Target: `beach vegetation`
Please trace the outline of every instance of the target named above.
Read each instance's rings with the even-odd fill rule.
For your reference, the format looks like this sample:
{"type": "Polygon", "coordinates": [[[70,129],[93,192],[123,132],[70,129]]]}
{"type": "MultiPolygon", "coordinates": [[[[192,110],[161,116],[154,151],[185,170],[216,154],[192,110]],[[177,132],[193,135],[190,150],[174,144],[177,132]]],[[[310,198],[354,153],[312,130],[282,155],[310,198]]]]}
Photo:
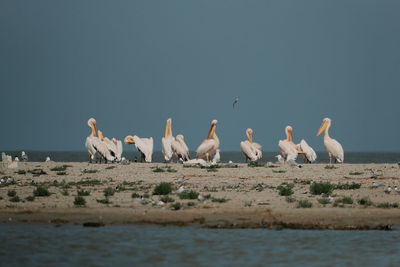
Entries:
{"type": "Polygon", "coordinates": [[[25,198],[26,200],[31,202],[35,200],[35,196],[29,196],[25,198]]]}
{"type": "Polygon", "coordinates": [[[77,206],[85,206],[86,204],[86,202],[85,198],[84,198],[81,196],[76,196],[74,200],[74,205],[77,206]]]}
{"type": "Polygon", "coordinates": [[[296,201],[296,199],[295,198],[290,196],[286,196],[285,200],[286,200],[287,203],[292,203],[296,201]]]}
{"type": "Polygon", "coordinates": [[[297,202],[297,208],[310,208],[312,207],[312,203],[310,201],[306,200],[301,200],[297,202]]]}
{"type": "Polygon", "coordinates": [[[203,191],[208,192],[218,192],[217,188],[215,187],[209,188],[208,186],[204,186],[203,189],[203,191]]]}
{"type": "Polygon", "coordinates": [[[144,195],[143,193],[143,198],[149,198],[151,196],[147,193],[145,193],[144,195]]]}
{"type": "Polygon", "coordinates": [[[265,167],[268,168],[278,168],[281,166],[270,164],[266,164],[265,167]]]}
{"type": "Polygon", "coordinates": [[[226,203],[229,199],[222,197],[224,198],[214,198],[214,197],[210,200],[213,202],[222,203],[226,203]]]}
{"type": "Polygon", "coordinates": [[[162,168],[158,167],[154,168],[153,167],[153,172],[158,173],[164,172],[166,171],[162,168]]]}
{"type": "Polygon", "coordinates": [[[375,206],[378,208],[397,208],[399,207],[398,203],[390,203],[386,202],[384,203],[380,203],[375,206]]]}
{"type": "Polygon", "coordinates": [[[349,175],[360,175],[364,174],[364,172],[352,171],[354,172],[350,172],[349,175]]]}
{"type": "Polygon", "coordinates": [[[330,203],[330,200],[327,198],[320,198],[317,200],[320,204],[325,205],[330,203]]]}
{"type": "Polygon", "coordinates": [[[135,199],[136,198],[140,198],[140,195],[137,193],[135,192],[131,194],[131,197],[135,199]]]}
{"type": "Polygon", "coordinates": [[[68,190],[66,189],[62,189],[64,190],[60,193],[64,196],[68,196],[69,194],[68,190]]]}
{"type": "Polygon", "coordinates": [[[343,206],[345,204],[353,204],[354,202],[352,198],[350,197],[342,197],[344,198],[336,199],[333,205],[335,207],[339,206],[343,206]]]}
{"type": "Polygon", "coordinates": [[[196,205],[196,203],[194,202],[188,202],[187,205],[188,207],[192,207],[196,205]]]}
{"type": "Polygon", "coordinates": [[[113,169],[117,166],[109,166],[104,169],[110,170],[108,169],[113,169]]]}
{"type": "Polygon", "coordinates": [[[256,161],[252,161],[248,163],[248,167],[264,167],[265,163],[261,163],[256,161]]]}
{"type": "Polygon", "coordinates": [[[14,196],[9,199],[11,203],[12,202],[20,202],[20,198],[19,197],[15,195],[16,196],[14,196]]]}
{"type": "Polygon", "coordinates": [[[99,172],[97,171],[99,170],[91,169],[85,169],[81,172],[85,174],[91,174],[99,172]]]}
{"type": "Polygon", "coordinates": [[[77,191],[78,196],[89,196],[91,192],[90,191],[86,191],[83,189],[77,191]]]}
{"type": "Polygon", "coordinates": [[[280,196],[289,196],[293,194],[295,192],[292,190],[294,186],[294,184],[289,184],[285,182],[286,183],[283,183],[277,187],[278,192],[280,196]]]}
{"type": "Polygon", "coordinates": [[[286,170],[272,170],[273,173],[286,173],[286,170]]]}
{"type": "Polygon", "coordinates": [[[9,197],[13,197],[16,196],[16,190],[8,190],[7,194],[9,197]]]}
{"type": "Polygon", "coordinates": [[[35,169],[26,171],[29,173],[30,173],[35,177],[37,177],[41,175],[47,175],[47,171],[46,173],[43,169],[37,168],[35,169]]]}
{"type": "Polygon", "coordinates": [[[170,183],[162,182],[154,188],[153,194],[156,195],[167,195],[171,193],[172,191],[172,185],[170,183]]]}
{"type": "Polygon", "coordinates": [[[76,182],[69,182],[68,185],[71,186],[95,186],[104,184],[99,180],[97,179],[85,179],[87,180],[83,180],[76,182]]]}
{"type": "Polygon", "coordinates": [[[195,191],[192,190],[188,192],[183,192],[178,194],[178,197],[181,199],[197,199],[199,195],[199,193],[195,191]]]}
{"type": "Polygon", "coordinates": [[[369,198],[365,197],[364,198],[358,199],[357,202],[358,204],[366,207],[368,206],[372,206],[373,204],[373,203],[369,198]]]}
{"type": "Polygon", "coordinates": [[[181,209],[183,205],[179,202],[178,202],[171,204],[171,208],[174,210],[180,210],[181,209]]]}
{"type": "Polygon", "coordinates": [[[61,172],[57,172],[56,174],[61,176],[62,175],[67,175],[67,172],[63,171],[59,171],[61,172]]]}
{"type": "Polygon", "coordinates": [[[110,198],[106,197],[103,199],[96,199],[97,202],[103,204],[112,204],[112,202],[108,199],[110,198]]]}
{"type": "Polygon", "coordinates": [[[315,182],[310,185],[310,190],[311,194],[315,195],[326,194],[331,194],[335,187],[334,186],[334,185],[328,182],[315,182]]]}
{"type": "Polygon", "coordinates": [[[361,184],[353,182],[351,183],[347,183],[343,184],[339,183],[340,184],[335,185],[335,188],[333,189],[344,190],[352,190],[359,189],[361,186],[361,184]]]}
{"type": "Polygon", "coordinates": [[[175,201],[173,198],[167,195],[163,195],[165,196],[160,197],[160,201],[164,202],[165,203],[171,203],[175,201]]]}
{"type": "Polygon", "coordinates": [[[108,187],[104,189],[103,192],[105,197],[112,196],[114,195],[115,191],[115,189],[111,187],[108,187]]]}
{"type": "Polygon", "coordinates": [[[327,165],[323,168],[328,169],[336,169],[339,168],[334,165],[327,165]]]}
{"type": "Polygon", "coordinates": [[[33,191],[33,195],[37,197],[43,197],[50,196],[50,193],[46,187],[42,186],[37,186],[35,190],[33,191]]]}
{"type": "Polygon", "coordinates": [[[68,170],[67,169],[67,168],[64,164],[63,166],[57,166],[50,169],[52,171],[59,172],[68,170]]]}
{"type": "Polygon", "coordinates": [[[19,170],[14,173],[21,175],[25,175],[26,173],[26,171],[24,170],[19,170]]]}
{"type": "Polygon", "coordinates": [[[253,202],[254,201],[245,201],[244,203],[244,207],[251,207],[253,202]]]}

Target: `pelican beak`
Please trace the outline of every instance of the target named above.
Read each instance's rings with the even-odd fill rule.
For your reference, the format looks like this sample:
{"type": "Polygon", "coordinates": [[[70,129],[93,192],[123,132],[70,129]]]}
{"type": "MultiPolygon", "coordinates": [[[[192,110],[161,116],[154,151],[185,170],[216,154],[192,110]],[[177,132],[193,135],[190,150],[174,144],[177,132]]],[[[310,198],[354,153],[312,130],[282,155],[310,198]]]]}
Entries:
{"type": "Polygon", "coordinates": [[[171,119],[168,119],[166,123],[165,132],[165,133],[164,137],[166,138],[172,136],[172,130],[171,119]]]}
{"type": "Polygon", "coordinates": [[[131,137],[126,137],[124,141],[126,144],[135,144],[134,139],[131,137]]]}
{"type": "Polygon", "coordinates": [[[252,142],[252,130],[251,129],[247,129],[246,133],[248,138],[248,140],[251,144],[252,142]]]}
{"type": "Polygon", "coordinates": [[[94,137],[98,137],[97,128],[95,123],[91,123],[91,126],[92,134],[94,137]]]}
{"type": "Polygon", "coordinates": [[[318,136],[325,131],[328,125],[327,121],[324,121],[320,127],[317,133],[317,137],[318,136]]]}
{"type": "Polygon", "coordinates": [[[213,122],[207,136],[207,139],[209,139],[214,136],[216,128],[216,123],[214,123],[214,120],[213,122]]]}
{"type": "Polygon", "coordinates": [[[288,130],[288,141],[292,142],[293,139],[292,130],[288,130]]]}

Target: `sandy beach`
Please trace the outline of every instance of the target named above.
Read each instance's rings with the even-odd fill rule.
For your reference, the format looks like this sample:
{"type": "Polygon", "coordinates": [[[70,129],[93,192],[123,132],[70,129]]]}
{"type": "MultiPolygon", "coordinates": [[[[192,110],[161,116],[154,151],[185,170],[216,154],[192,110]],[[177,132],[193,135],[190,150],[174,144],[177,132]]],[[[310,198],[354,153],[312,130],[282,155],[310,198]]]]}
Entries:
{"type": "Polygon", "coordinates": [[[395,186],[400,186],[400,170],[398,164],[342,164],[331,166],[324,164],[309,164],[297,169],[286,165],[268,165],[257,167],[250,167],[246,164],[240,164],[235,168],[229,168],[222,164],[217,168],[185,167],[181,164],[145,163],[131,163],[127,165],[56,162],[39,163],[35,162],[20,163],[18,169],[1,169],[0,202],[0,222],[48,223],[57,224],[78,224],[91,223],[100,225],[149,223],[156,224],[189,225],[207,227],[240,228],[273,227],[335,229],[389,229],[393,226],[400,225],[400,194],[394,190],[395,186]],[[322,182],[331,182],[331,191],[323,196],[311,188],[322,182]],[[172,192],[167,195],[156,195],[155,189],[161,183],[167,183],[171,185],[172,192]],[[393,189],[389,194],[383,190],[389,186],[393,189]],[[176,192],[180,187],[184,194],[180,194],[176,192]]]}

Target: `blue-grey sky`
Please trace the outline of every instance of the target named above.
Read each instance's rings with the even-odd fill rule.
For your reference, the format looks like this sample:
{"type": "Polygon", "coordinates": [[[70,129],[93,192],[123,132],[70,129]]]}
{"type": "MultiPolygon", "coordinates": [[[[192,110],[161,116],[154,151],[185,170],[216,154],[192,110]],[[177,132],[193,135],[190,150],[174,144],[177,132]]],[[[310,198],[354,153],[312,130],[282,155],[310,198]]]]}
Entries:
{"type": "Polygon", "coordinates": [[[160,150],[165,121],[170,116],[173,120],[173,134],[183,133],[192,151],[205,139],[211,119],[219,119],[218,132],[223,150],[239,150],[239,142],[245,138],[245,129],[250,126],[254,131],[254,140],[262,144],[265,151],[277,151],[277,141],[284,138],[284,126],[293,125],[295,142],[303,138],[318,151],[324,150],[322,137],[314,136],[324,117],[332,118],[331,136],[340,141],[346,151],[400,151],[398,107],[400,96],[400,1],[376,0],[254,1],[221,1],[217,0],[203,1],[176,0],[162,1],[70,1],[40,0],[36,1],[2,0],[0,4],[0,77],[2,120],[0,134],[0,150],[84,150],[84,141],[90,132],[86,123],[89,117],[95,117],[99,127],[107,136],[121,138],[129,134],[145,137],[152,136],[155,140],[155,150],[160,150]],[[233,110],[231,105],[236,95],[241,97],[238,108],[233,110]]]}

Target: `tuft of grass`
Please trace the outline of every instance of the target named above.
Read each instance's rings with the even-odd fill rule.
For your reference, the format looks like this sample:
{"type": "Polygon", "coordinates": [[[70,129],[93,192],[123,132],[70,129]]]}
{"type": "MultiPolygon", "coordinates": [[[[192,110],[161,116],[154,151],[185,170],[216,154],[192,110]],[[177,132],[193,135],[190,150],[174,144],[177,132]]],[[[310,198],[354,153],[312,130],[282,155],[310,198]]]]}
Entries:
{"type": "Polygon", "coordinates": [[[384,203],[380,203],[375,206],[378,208],[397,208],[399,207],[398,203],[390,203],[386,202],[384,203]]]}
{"type": "Polygon", "coordinates": [[[224,203],[228,201],[228,199],[224,198],[214,198],[214,196],[211,200],[213,201],[211,202],[224,203]]]}
{"type": "Polygon", "coordinates": [[[349,184],[351,183],[341,184],[340,183],[334,186],[336,187],[333,189],[344,190],[353,190],[358,189],[362,186],[360,185],[362,184],[356,183],[352,182],[354,183],[349,184]]]}
{"type": "Polygon", "coordinates": [[[318,202],[323,205],[329,204],[330,203],[328,198],[321,198],[317,200],[319,201],[318,202]]]}
{"type": "Polygon", "coordinates": [[[188,202],[187,205],[188,207],[192,207],[195,206],[195,202],[188,202]]]}
{"type": "Polygon", "coordinates": [[[293,197],[288,196],[285,198],[286,202],[291,203],[295,202],[297,200],[293,197]]]}
{"type": "Polygon", "coordinates": [[[35,177],[37,177],[41,175],[46,175],[48,174],[44,171],[42,170],[44,169],[32,169],[34,170],[29,170],[26,172],[30,173],[35,177]]]}
{"type": "Polygon", "coordinates": [[[364,172],[360,172],[354,171],[355,172],[350,172],[349,175],[360,175],[364,174],[364,172]]]}
{"type": "Polygon", "coordinates": [[[111,200],[110,202],[108,198],[109,197],[105,197],[105,199],[99,199],[101,200],[97,199],[96,200],[97,202],[103,204],[112,204],[111,200]]]}
{"type": "Polygon", "coordinates": [[[82,173],[87,174],[97,173],[98,171],[99,170],[90,169],[92,170],[84,169],[82,172],[82,173]]]}
{"type": "Polygon", "coordinates": [[[334,185],[328,182],[316,182],[310,185],[310,190],[311,194],[315,195],[319,195],[324,193],[325,194],[331,194],[334,189],[334,185]]]}
{"type": "Polygon", "coordinates": [[[353,204],[354,202],[352,198],[350,197],[344,197],[340,199],[336,199],[334,204],[337,204],[335,205],[333,206],[337,206],[339,204],[353,204]]]}
{"type": "Polygon", "coordinates": [[[138,193],[134,192],[135,193],[132,193],[131,197],[134,198],[140,198],[140,195],[138,193]]]}
{"type": "Polygon", "coordinates": [[[14,190],[8,190],[7,194],[9,197],[13,197],[16,196],[16,191],[14,190]]]}
{"type": "Polygon", "coordinates": [[[33,195],[37,197],[41,197],[50,196],[50,193],[46,187],[41,186],[37,186],[35,190],[33,191],[33,195]]]}
{"type": "Polygon", "coordinates": [[[148,193],[144,193],[146,194],[143,194],[143,198],[149,198],[150,197],[148,193]]]}
{"type": "Polygon", "coordinates": [[[19,170],[14,173],[21,175],[25,175],[26,173],[26,171],[24,170],[19,170]]]}
{"type": "Polygon", "coordinates": [[[90,191],[86,191],[82,189],[83,190],[78,190],[77,192],[78,196],[89,196],[90,195],[90,191]]]}
{"type": "Polygon", "coordinates": [[[173,173],[177,172],[177,170],[172,168],[170,167],[172,166],[167,166],[166,168],[167,172],[173,173]]]}
{"type": "Polygon", "coordinates": [[[115,191],[115,189],[111,187],[108,187],[103,190],[104,194],[105,197],[112,196],[114,195],[115,191]]]}
{"type": "Polygon", "coordinates": [[[154,172],[158,173],[165,172],[165,171],[163,168],[157,167],[153,169],[153,173],[154,172]]]}
{"type": "Polygon", "coordinates": [[[114,166],[109,166],[104,169],[110,170],[108,169],[114,169],[116,167],[114,166]]]}
{"type": "Polygon", "coordinates": [[[323,168],[328,169],[336,169],[339,168],[334,166],[334,165],[327,165],[323,168]]]}
{"type": "Polygon", "coordinates": [[[175,201],[173,198],[168,196],[169,195],[165,195],[161,197],[160,196],[160,201],[163,201],[165,203],[171,203],[175,201]]]}
{"type": "Polygon", "coordinates": [[[310,208],[312,207],[312,203],[307,200],[301,200],[297,202],[297,208],[310,208]]]}
{"type": "Polygon", "coordinates": [[[279,193],[280,196],[289,196],[293,194],[294,193],[292,189],[293,189],[294,185],[295,184],[291,184],[283,183],[277,187],[277,189],[279,193]]]}
{"type": "Polygon", "coordinates": [[[31,202],[35,200],[35,197],[33,196],[29,196],[25,198],[26,200],[31,202]]]}
{"type": "Polygon", "coordinates": [[[179,202],[175,202],[177,203],[171,204],[171,208],[174,210],[178,210],[181,209],[183,205],[179,202]]]}
{"type": "Polygon", "coordinates": [[[77,206],[85,206],[86,204],[86,202],[85,198],[84,198],[81,196],[76,196],[74,200],[74,205],[77,206]]]}
{"type": "Polygon", "coordinates": [[[60,175],[67,175],[67,172],[63,171],[60,171],[55,174],[62,176],[60,175]]]}
{"type": "Polygon", "coordinates": [[[252,161],[248,163],[248,167],[264,167],[265,164],[264,163],[260,163],[256,161],[252,161]]]}
{"type": "Polygon", "coordinates": [[[19,197],[15,195],[16,196],[14,196],[9,199],[11,203],[12,202],[20,202],[20,198],[19,197]]]}
{"type": "Polygon", "coordinates": [[[62,192],[63,197],[64,196],[68,196],[69,194],[68,190],[66,189],[65,188],[62,192]]]}
{"type": "Polygon", "coordinates": [[[63,165],[61,166],[57,166],[53,168],[49,169],[52,171],[58,172],[62,172],[66,171],[68,166],[67,165],[63,165]]]}
{"type": "Polygon", "coordinates": [[[286,173],[286,170],[272,170],[273,173],[286,173]]]}
{"type": "Polygon", "coordinates": [[[183,192],[178,194],[178,197],[181,199],[197,199],[199,194],[198,192],[192,190],[188,192],[183,192]]]}
{"type": "Polygon", "coordinates": [[[363,198],[362,198],[358,200],[357,201],[358,204],[364,206],[372,206],[373,204],[373,203],[369,198],[365,197],[363,198]]]}
{"type": "Polygon", "coordinates": [[[154,188],[153,194],[156,195],[167,195],[172,192],[172,187],[170,183],[168,183],[162,182],[154,188]]]}

